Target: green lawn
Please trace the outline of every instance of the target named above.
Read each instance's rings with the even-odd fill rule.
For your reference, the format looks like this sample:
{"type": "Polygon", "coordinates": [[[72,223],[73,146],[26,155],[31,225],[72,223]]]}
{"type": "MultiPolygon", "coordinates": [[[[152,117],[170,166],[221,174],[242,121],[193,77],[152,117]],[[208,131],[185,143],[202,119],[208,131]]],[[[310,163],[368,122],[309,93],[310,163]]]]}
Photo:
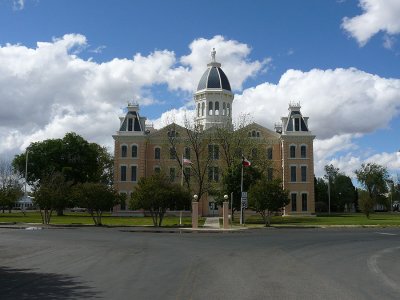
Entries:
{"type": "MultiPolygon", "coordinates": [[[[152,217],[116,217],[112,216],[108,213],[105,213],[102,219],[102,223],[105,225],[120,226],[153,226],[152,217]]],[[[93,221],[90,215],[86,213],[67,213],[63,216],[58,217],[54,212],[50,224],[65,225],[93,225],[93,221]]],[[[27,212],[25,217],[21,212],[11,213],[0,213],[0,223],[16,222],[17,223],[42,223],[40,213],[38,212],[27,212]]],[[[175,227],[179,226],[179,217],[165,217],[163,221],[163,227],[175,227]]],[[[183,217],[182,220],[183,226],[187,227],[191,227],[191,217],[183,217]]],[[[201,218],[198,225],[203,226],[205,218],[201,218]]]]}
{"type": "MultiPolygon", "coordinates": [[[[319,215],[315,217],[272,217],[272,226],[290,226],[337,225],[370,225],[393,226],[400,226],[400,213],[378,213],[372,214],[368,220],[362,213],[357,214],[345,214],[319,215]]],[[[114,217],[107,213],[105,213],[102,220],[104,225],[119,226],[153,226],[151,217],[114,217]]],[[[59,217],[54,213],[51,220],[51,224],[64,225],[93,225],[93,221],[89,214],[85,213],[67,213],[63,216],[59,217]]],[[[27,212],[25,217],[21,212],[16,212],[10,213],[0,213],[0,223],[41,223],[40,212],[27,212]]],[[[246,217],[246,224],[250,227],[254,226],[258,227],[264,224],[262,218],[257,215],[246,217]]],[[[163,227],[177,227],[179,223],[179,217],[165,217],[163,223],[163,227]]],[[[191,217],[182,217],[183,226],[187,227],[191,227],[191,217]]],[[[199,227],[204,224],[205,218],[199,218],[199,227]]],[[[236,216],[234,224],[238,225],[239,220],[236,216]]]]}
{"type": "MultiPolygon", "coordinates": [[[[315,217],[281,217],[273,216],[271,224],[274,225],[286,225],[290,226],[297,225],[303,225],[307,226],[318,225],[367,225],[400,226],[400,214],[396,213],[377,213],[371,214],[368,220],[365,215],[360,213],[356,214],[341,214],[323,215],[319,215],[315,217]]],[[[259,224],[260,225],[265,224],[260,216],[252,216],[247,218],[246,219],[246,224],[253,225],[259,224]]]]}

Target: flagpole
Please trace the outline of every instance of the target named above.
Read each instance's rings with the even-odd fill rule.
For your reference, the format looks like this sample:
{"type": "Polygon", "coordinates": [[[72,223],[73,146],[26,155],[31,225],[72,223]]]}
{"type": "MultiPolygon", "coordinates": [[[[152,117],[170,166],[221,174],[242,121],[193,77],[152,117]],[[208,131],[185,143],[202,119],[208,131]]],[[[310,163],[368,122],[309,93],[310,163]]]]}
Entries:
{"type": "MultiPolygon", "coordinates": [[[[183,169],[184,164],[183,159],[183,154],[182,152],[181,167],[181,187],[183,187],[183,178],[184,174],[183,169]]],[[[180,210],[180,218],[179,223],[181,227],[182,225],[182,210],[180,210]]]]}
{"type": "Polygon", "coordinates": [[[242,199],[243,187],[243,165],[244,159],[242,160],[241,173],[241,199],[240,197],[241,201],[241,207],[240,222],[241,226],[244,222],[243,221],[243,203],[242,199]]]}
{"type": "Polygon", "coordinates": [[[182,152],[181,167],[181,186],[183,186],[183,178],[184,174],[183,169],[184,164],[183,159],[183,154],[182,152]]]}

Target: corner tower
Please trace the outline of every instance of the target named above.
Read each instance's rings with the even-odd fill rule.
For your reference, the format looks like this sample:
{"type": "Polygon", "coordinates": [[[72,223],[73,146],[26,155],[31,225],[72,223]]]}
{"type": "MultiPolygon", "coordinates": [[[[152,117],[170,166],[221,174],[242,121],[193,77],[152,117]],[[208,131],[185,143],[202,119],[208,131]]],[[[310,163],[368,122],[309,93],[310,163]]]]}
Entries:
{"type": "Polygon", "coordinates": [[[275,127],[276,131],[281,134],[282,171],[284,187],[290,191],[290,203],[285,208],[284,213],[292,215],[301,214],[310,215],[315,213],[314,176],[313,141],[315,137],[309,129],[308,122],[308,117],[304,117],[300,110],[301,108],[300,103],[290,103],[288,116],[281,118],[282,124],[275,127]]]}
{"type": "Polygon", "coordinates": [[[194,95],[194,99],[196,107],[196,124],[200,125],[204,130],[215,126],[232,126],[232,105],[234,97],[229,81],[227,77],[221,68],[221,64],[217,62],[215,58],[216,52],[214,48],[211,54],[211,62],[207,64],[207,69],[202,76],[199,82],[196,93],[194,95]]]}

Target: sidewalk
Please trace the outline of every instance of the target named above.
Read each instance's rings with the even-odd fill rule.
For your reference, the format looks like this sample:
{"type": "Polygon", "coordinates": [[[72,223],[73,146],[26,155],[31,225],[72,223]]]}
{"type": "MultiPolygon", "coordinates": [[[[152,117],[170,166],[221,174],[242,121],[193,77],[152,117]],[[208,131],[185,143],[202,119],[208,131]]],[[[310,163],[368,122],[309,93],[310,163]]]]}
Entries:
{"type": "Polygon", "coordinates": [[[219,217],[207,217],[203,226],[203,228],[214,229],[220,229],[219,217]]]}

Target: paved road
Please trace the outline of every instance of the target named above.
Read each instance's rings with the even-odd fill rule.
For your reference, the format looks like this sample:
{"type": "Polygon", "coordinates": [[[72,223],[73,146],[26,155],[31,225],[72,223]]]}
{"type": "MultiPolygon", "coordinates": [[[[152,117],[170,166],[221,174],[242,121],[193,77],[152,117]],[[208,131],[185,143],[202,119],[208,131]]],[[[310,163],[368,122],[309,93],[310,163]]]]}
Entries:
{"type": "Polygon", "coordinates": [[[230,233],[148,233],[126,232],[116,228],[72,228],[66,229],[23,230],[19,229],[0,229],[0,299],[202,299],[400,299],[400,229],[267,229],[230,233]]]}

